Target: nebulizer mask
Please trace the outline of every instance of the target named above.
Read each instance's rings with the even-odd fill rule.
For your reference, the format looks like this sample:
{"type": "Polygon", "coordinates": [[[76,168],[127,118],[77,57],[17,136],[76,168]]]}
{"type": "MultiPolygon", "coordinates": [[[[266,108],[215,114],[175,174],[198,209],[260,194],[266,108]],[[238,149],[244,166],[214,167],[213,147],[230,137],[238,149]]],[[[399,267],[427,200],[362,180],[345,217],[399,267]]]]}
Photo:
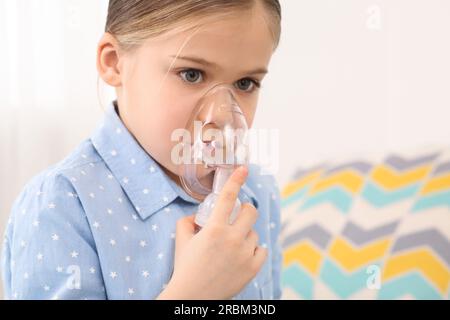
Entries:
{"type": "MultiPolygon", "coordinates": [[[[249,156],[248,129],[246,120],[236,97],[233,86],[224,84],[212,86],[200,99],[185,127],[190,134],[191,139],[183,146],[188,155],[181,164],[179,174],[182,186],[187,193],[197,199],[204,199],[199,206],[195,221],[198,227],[203,227],[211,214],[221,191],[234,170],[241,165],[248,165],[249,156]]],[[[241,206],[241,201],[237,198],[229,219],[230,225],[234,222],[241,206]]]]}

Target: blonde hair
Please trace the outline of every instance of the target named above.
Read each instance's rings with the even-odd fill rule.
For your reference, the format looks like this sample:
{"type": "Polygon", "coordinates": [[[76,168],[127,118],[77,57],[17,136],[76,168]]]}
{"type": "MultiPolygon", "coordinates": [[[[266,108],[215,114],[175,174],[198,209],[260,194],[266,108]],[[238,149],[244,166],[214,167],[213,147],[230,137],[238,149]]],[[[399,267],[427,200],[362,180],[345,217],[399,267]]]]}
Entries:
{"type": "MultiPolygon", "coordinates": [[[[267,11],[267,15],[262,17],[267,25],[274,41],[273,50],[275,51],[279,44],[281,31],[281,8],[279,0],[109,0],[107,19],[104,32],[110,33],[116,40],[121,51],[129,52],[139,47],[145,40],[164,34],[169,34],[189,30],[204,21],[226,18],[247,11],[251,11],[258,4],[263,6],[267,11]]],[[[179,49],[173,61],[172,66],[185,45],[200,27],[199,25],[196,31],[190,35],[179,49]]],[[[97,87],[97,97],[101,107],[105,110],[100,93],[100,79],[98,76],[97,87]]]]}
{"type": "Polygon", "coordinates": [[[105,32],[112,34],[116,39],[120,48],[127,51],[139,46],[144,40],[181,29],[186,29],[186,23],[197,21],[210,17],[217,19],[222,17],[231,16],[238,11],[250,11],[259,1],[268,11],[268,26],[274,40],[274,51],[280,42],[281,24],[281,8],[278,0],[110,0],[109,3],[105,32]]]}

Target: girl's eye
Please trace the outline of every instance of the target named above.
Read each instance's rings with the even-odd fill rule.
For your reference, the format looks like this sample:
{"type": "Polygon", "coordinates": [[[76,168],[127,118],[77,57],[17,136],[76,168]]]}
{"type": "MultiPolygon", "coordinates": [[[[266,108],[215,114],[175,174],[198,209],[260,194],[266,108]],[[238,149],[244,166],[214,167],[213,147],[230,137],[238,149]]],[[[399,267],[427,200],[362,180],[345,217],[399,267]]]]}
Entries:
{"type": "Polygon", "coordinates": [[[179,73],[183,80],[190,83],[197,83],[202,81],[203,77],[203,75],[201,71],[200,70],[192,69],[188,69],[184,70],[179,72],[179,73]],[[200,79],[200,81],[197,80],[200,79]]]}
{"type": "Polygon", "coordinates": [[[245,79],[238,80],[236,83],[236,85],[240,90],[248,92],[253,92],[255,89],[255,87],[260,88],[260,84],[258,81],[248,78],[243,78],[245,79]]]}

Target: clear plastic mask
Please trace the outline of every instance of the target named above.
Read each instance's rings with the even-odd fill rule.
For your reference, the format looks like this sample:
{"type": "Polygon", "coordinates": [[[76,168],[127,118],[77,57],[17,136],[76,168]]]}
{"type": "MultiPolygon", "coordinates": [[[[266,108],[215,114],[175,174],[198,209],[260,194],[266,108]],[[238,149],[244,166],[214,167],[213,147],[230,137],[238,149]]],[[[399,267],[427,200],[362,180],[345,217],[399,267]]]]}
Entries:
{"type": "MultiPolygon", "coordinates": [[[[183,160],[179,168],[179,174],[183,188],[188,194],[197,199],[204,201],[199,208],[197,224],[201,226],[205,223],[216,199],[227,179],[238,166],[248,164],[249,158],[248,128],[246,120],[237,100],[232,86],[221,84],[213,87],[207,91],[199,101],[187,123],[185,128],[190,134],[190,141],[184,142],[183,149],[183,160]]],[[[237,213],[233,212],[231,222],[233,221],[237,213]]]]}

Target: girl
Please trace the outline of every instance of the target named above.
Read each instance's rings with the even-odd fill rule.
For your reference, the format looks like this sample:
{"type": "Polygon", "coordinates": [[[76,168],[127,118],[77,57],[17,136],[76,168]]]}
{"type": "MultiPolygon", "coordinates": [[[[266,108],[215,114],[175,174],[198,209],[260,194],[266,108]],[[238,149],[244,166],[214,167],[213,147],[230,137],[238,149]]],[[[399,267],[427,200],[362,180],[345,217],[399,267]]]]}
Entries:
{"type": "Polygon", "coordinates": [[[170,160],[171,132],[177,128],[183,128],[198,100],[207,89],[218,84],[231,85],[239,101],[248,124],[253,122],[261,83],[279,39],[281,12],[278,0],[110,0],[105,32],[98,45],[97,68],[101,78],[116,89],[117,99],[110,104],[102,122],[89,139],[81,143],[71,155],[31,180],[13,205],[3,247],[2,272],[6,298],[17,299],[261,299],[281,298],[280,281],[281,254],[277,241],[279,230],[279,203],[278,190],[272,177],[260,175],[256,166],[241,167],[235,171],[226,184],[206,226],[196,233],[194,218],[199,202],[182,189],[175,165],[170,160]],[[237,197],[244,203],[236,221],[230,225],[226,221],[237,197]]]}

